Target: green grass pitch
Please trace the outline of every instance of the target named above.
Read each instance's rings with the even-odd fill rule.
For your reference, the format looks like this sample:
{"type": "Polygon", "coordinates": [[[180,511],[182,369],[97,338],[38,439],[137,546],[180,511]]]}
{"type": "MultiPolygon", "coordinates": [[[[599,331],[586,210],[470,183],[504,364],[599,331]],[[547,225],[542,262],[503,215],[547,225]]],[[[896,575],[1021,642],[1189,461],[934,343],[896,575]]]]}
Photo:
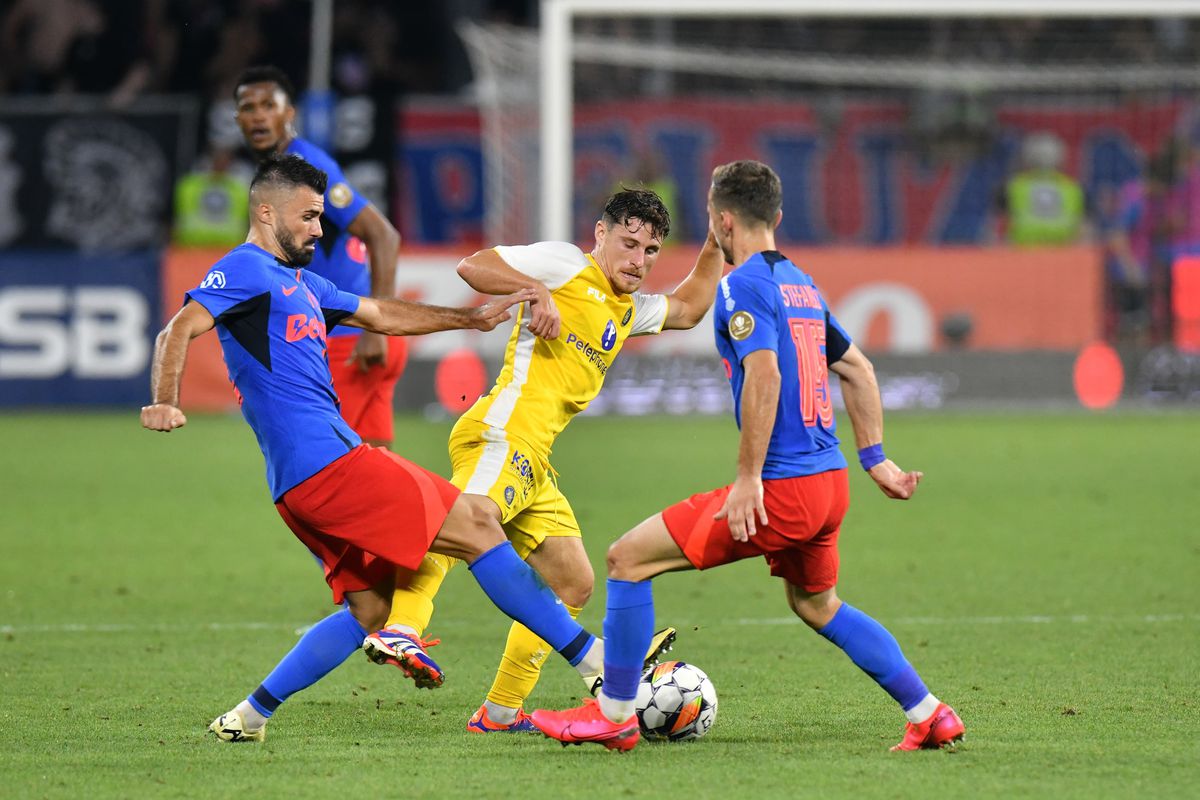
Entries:
{"type": "MultiPolygon", "coordinates": [[[[141,431],[134,410],[120,415],[0,415],[4,554],[0,566],[0,797],[157,797],[816,797],[1194,797],[1200,782],[1200,462],[1200,414],[894,415],[887,424],[887,450],[902,466],[927,472],[919,494],[909,504],[886,500],[855,467],[852,509],[843,531],[840,594],[890,627],[933,691],[958,709],[969,731],[958,753],[888,754],[903,725],[894,704],[831,645],[790,619],[781,587],[758,561],[656,580],[658,617],[681,628],[674,655],[705,668],[720,694],[719,714],[710,736],[691,744],[642,745],[624,757],[591,747],[565,749],[538,737],[470,737],[463,728],[489,685],[508,625],[461,568],[448,579],[431,631],[445,642],[433,652],[449,675],[439,691],[417,691],[396,672],[356,656],[278,711],[264,745],[223,745],[205,733],[206,723],[245,696],[296,640],[295,629],[333,610],[317,568],[271,508],[254,439],[239,419],[199,416],[169,437],[141,431]]],[[[730,480],[737,435],[729,419],[580,419],[564,434],[552,459],[578,515],[600,577],[605,547],[619,533],[672,501],[730,480]]],[[[400,419],[397,439],[400,452],[444,474],[449,424],[400,419]]],[[[573,706],[583,686],[563,664],[551,662],[532,700],[533,706],[573,706]]],[[[598,631],[605,600],[602,579],[582,621],[598,631]]]]}

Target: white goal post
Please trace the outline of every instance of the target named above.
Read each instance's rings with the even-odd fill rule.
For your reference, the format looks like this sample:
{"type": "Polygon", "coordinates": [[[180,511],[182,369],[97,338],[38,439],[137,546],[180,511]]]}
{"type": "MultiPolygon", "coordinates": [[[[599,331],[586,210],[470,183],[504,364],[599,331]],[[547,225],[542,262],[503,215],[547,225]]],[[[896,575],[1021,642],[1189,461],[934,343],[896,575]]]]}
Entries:
{"type": "MultiPolygon", "coordinates": [[[[1200,2],[1193,0],[966,0],[727,0],[542,0],[540,39],[541,80],[540,85],[540,190],[539,238],[565,240],[571,239],[571,213],[573,196],[572,109],[573,50],[572,27],[576,19],[592,16],[615,17],[700,17],[769,16],[831,18],[905,18],[909,17],[990,18],[1046,17],[1051,18],[1105,18],[1200,17],[1200,2]]],[[[1192,68],[1200,75],[1200,64],[1192,68]]]]}

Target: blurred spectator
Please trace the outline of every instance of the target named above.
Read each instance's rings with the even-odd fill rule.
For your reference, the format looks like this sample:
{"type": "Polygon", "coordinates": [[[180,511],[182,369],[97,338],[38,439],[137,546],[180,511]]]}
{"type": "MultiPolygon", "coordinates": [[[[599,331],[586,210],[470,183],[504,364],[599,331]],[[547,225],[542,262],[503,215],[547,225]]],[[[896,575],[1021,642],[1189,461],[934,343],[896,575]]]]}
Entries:
{"type": "Polygon", "coordinates": [[[1050,132],[1035,132],[1026,136],[1021,151],[1022,169],[1010,178],[1005,188],[1004,204],[1007,217],[1007,240],[1016,246],[1050,246],[1071,244],[1079,240],[1084,222],[1084,203],[1082,187],[1076,180],[1062,171],[1066,150],[1060,138],[1050,132]]]}
{"type": "Polygon", "coordinates": [[[154,75],[153,43],[147,33],[149,5],[135,0],[102,4],[93,0],[17,0],[4,19],[0,42],[3,48],[5,87],[22,93],[105,94],[110,105],[123,107],[150,85],[154,75]]]}
{"type": "Polygon", "coordinates": [[[249,183],[244,174],[236,169],[232,153],[225,149],[213,149],[207,163],[180,178],[176,184],[174,192],[175,217],[173,239],[176,244],[190,246],[232,247],[244,241],[248,227],[248,199],[249,183]]]}
{"type": "Polygon", "coordinates": [[[159,55],[160,82],[165,91],[203,97],[208,94],[208,65],[218,51],[224,28],[231,21],[223,3],[210,0],[165,0],[165,6],[162,10],[162,22],[157,34],[160,42],[159,55]]]}

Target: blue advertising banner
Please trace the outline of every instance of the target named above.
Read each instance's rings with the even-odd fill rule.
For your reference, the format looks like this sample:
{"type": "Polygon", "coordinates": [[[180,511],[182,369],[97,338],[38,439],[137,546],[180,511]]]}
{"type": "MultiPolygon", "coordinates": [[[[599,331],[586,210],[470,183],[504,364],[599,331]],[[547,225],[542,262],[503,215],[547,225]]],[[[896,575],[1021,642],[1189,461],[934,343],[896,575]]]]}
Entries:
{"type": "Polygon", "coordinates": [[[9,251],[0,253],[0,406],[99,405],[143,405],[148,399],[149,370],[153,341],[161,322],[160,252],[140,251],[123,254],[88,255],[59,251],[9,251]]]}

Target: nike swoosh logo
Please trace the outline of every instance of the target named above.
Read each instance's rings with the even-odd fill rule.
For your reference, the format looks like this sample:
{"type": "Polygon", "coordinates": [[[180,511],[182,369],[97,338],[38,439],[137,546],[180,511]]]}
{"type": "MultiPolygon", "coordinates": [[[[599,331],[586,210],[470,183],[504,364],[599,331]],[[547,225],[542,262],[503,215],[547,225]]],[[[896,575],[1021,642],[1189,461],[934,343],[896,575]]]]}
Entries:
{"type": "Polygon", "coordinates": [[[573,731],[571,722],[562,729],[562,735],[578,741],[603,741],[609,739],[621,740],[629,737],[637,728],[622,728],[615,732],[610,731],[593,734],[578,734],[573,731]]]}
{"type": "Polygon", "coordinates": [[[282,287],[282,291],[285,296],[289,296],[295,292],[299,288],[297,285],[292,287],[282,287]]]}

